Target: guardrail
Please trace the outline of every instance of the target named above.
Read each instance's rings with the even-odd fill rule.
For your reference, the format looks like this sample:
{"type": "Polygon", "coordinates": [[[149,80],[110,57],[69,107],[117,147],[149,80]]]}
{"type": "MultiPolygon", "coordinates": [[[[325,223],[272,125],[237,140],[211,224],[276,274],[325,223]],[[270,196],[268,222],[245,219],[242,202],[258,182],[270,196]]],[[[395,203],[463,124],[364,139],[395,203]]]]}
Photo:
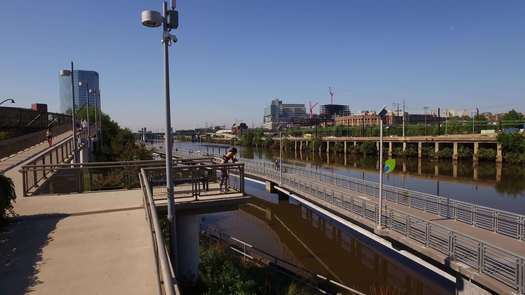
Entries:
{"type": "MultiPolygon", "coordinates": [[[[232,163],[226,164],[217,164],[210,162],[196,161],[198,162],[186,162],[185,164],[174,166],[172,170],[172,178],[175,186],[183,184],[191,184],[191,195],[196,201],[202,196],[222,195],[232,193],[241,193],[244,195],[245,190],[244,169],[244,164],[236,164],[232,163]],[[217,188],[211,185],[219,186],[217,188]]],[[[166,180],[164,167],[152,167],[148,168],[144,168],[148,181],[155,189],[160,194],[166,193],[166,180]]],[[[187,197],[187,193],[179,197],[187,197]]],[[[177,191],[175,191],[175,198],[177,198],[177,191]]]]}
{"type": "Polygon", "coordinates": [[[175,277],[172,265],[166,249],[162,235],[162,230],[159,223],[159,219],[155,205],[151,188],[146,179],[146,174],[143,169],[142,169],[138,176],[143,193],[143,198],[144,208],[146,212],[146,218],[150,226],[153,243],[153,250],[157,269],[158,289],[158,294],[172,295],[180,293],[175,277]]]}
{"type": "MultiPolygon", "coordinates": [[[[151,160],[104,162],[72,163],[62,163],[71,160],[72,150],[72,141],[56,147],[57,158],[54,149],[38,158],[29,164],[22,167],[23,191],[24,196],[53,193],[66,194],[78,192],[137,188],[141,185],[137,176],[141,168],[147,168],[149,180],[157,186],[165,184],[165,160],[151,160]]],[[[229,191],[220,192],[221,194],[230,193],[244,192],[244,164],[214,164],[212,158],[197,158],[193,159],[179,159],[173,160],[173,178],[175,184],[192,183],[192,195],[198,198],[201,194],[212,195],[208,189],[211,183],[219,183],[225,175],[224,187],[229,187],[229,191]]],[[[161,187],[156,190],[162,191],[161,187]]]]}
{"type": "MultiPolygon", "coordinates": [[[[451,260],[463,263],[480,273],[500,282],[521,294],[525,294],[525,258],[521,256],[495,246],[483,241],[462,234],[451,229],[410,215],[395,209],[386,206],[382,213],[382,226],[386,229],[394,231],[417,243],[437,251],[451,260]]],[[[293,176],[293,174],[283,173],[283,185],[292,190],[314,197],[340,209],[350,214],[359,216],[377,226],[379,214],[377,203],[362,198],[350,196],[343,193],[327,189],[320,190],[317,185],[307,179],[293,176]]],[[[258,165],[248,160],[246,164],[246,173],[263,176],[275,182],[279,181],[279,171],[272,166],[264,165],[258,165]]]]}
{"type": "MultiPolygon", "coordinates": [[[[480,228],[520,240],[525,241],[525,216],[520,214],[510,212],[478,205],[453,199],[451,198],[424,193],[388,185],[383,185],[383,198],[394,203],[399,204],[437,215],[445,218],[452,219],[480,228]]],[[[344,188],[366,194],[373,197],[378,198],[379,192],[379,183],[337,174],[332,175],[325,173],[290,165],[283,164],[283,168],[287,173],[291,173],[315,179],[321,182],[333,184],[344,188]]],[[[247,160],[242,161],[267,168],[276,167],[272,164],[267,162],[247,160]]]]}

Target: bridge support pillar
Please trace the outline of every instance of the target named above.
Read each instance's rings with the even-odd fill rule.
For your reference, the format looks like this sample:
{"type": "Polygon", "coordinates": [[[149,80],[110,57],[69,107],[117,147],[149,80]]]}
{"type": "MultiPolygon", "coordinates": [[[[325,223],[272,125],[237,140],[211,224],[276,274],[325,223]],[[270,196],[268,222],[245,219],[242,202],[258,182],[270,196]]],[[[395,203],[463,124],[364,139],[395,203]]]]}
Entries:
{"type": "Polygon", "coordinates": [[[353,144],[354,150],[357,146],[357,141],[354,141],[353,144]]]}
{"type": "Polygon", "coordinates": [[[270,193],[275,193],[276,191],[274,187],[275,184],[273,182],[267,181],[266,180],[265,185],[266,191],[270,193]]]}
{"type": "Polygon", "coordinates": [[[393,144],[390,140],[388,143],[388,156],[391,157],[392,157],[393,151],[393,144]]]}
{"type": "Polygon", "coordinates": [[[406,152],[407,144],[408,143],[404,142],[402,144],[402,150],[404,154],[406,152]]]}
{"type": "Polygon", "coordinates": [[[346,156],[347,152],[347,141],[344,141],[344,153],[346,156]]]}
{"type": "Polygon", "coordinates": [[[297,140],[294,140],[294,151],[297,152],[297,140]]]}
{"type": "Polygon", "coordinates": [[[435,142],[434,153],[436,155],[434,155],[437,160],[439,157],[439,142],[435,142]]]}
{"type": "Polygon", "coordinates": [[[473,153],[473,161],[478,161],[479,159],[479,144],[478,142],[474,142],[473,153]]]}
{"type": "Polygon", "coordinates": [[[473,281],[460,275],[459,274],[456,278],[456,294],[459,295],[469,295],[473,294],[486,295],[492,294],[492,292],[490,292],[477,284],[473,281]]]}
{"type": "Polygon", "coordinates": [[[199,215],[193,214],[176,214],[177,246],[177,276],[183,280],[189,282],[195,282],[198,276],[199,256],[199,215]]]}
{"type": "Polygon", "coordinates": [[[301,139],[299,146],[300,151],[304,150],[303,149],[303,142],[301,139]]]}
{"type": "Polygon", "coordinates": [[[421,159],[422,157],[422,142],[418,142],[418,158],[421,159]]]}
{"type": "Polygon", "coordinates": [[[457,161],[459,159],[458,148],[458,142],[454,142],[453,145],[453,157],[452,157],[454,161],[457,161]]]}
{"type": "Polygon", "coordinates": [[[326,143],[326,153],[329,153],[330,149],[330,143],[328,140],[326,143]]]}
{"type": "Polygon", "coordinates": [[[503,159],[502,150],[502,144],[498,143],[497,145],[496,160],[497,163],[502,163],[503,159]]]}

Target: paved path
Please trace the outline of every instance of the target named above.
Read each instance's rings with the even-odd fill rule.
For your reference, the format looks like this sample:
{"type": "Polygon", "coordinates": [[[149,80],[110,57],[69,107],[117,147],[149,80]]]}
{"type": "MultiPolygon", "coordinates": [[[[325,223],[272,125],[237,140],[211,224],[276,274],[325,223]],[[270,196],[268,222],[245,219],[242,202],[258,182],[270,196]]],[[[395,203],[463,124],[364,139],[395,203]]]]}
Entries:
{"type": "Polygon", "coordinates": [[[156,273],[151,236],[142,203],[140,190],[124,190],[99,193],[19,198],[14,207],[20,217],[4,231],[0,235],[0,294],[23,294],[31,292],[38,294],[154,294],[156,289],[156,273]]]}
{"type": "MultiPolygon", "coordinates": [[[[0,160],[0,173],[8,170],[23,163],[46,150],[50,148],[48,145],[47,141],[43,141],[43,142],[28,148],[13,155],[9,157],[4,158],[0,160]]],[[[53,138],[54,142],[52,146],[54,146],[60,143],[64,140],[73,135],[71,130],[66,132],[61,134],[53,138]]]]}

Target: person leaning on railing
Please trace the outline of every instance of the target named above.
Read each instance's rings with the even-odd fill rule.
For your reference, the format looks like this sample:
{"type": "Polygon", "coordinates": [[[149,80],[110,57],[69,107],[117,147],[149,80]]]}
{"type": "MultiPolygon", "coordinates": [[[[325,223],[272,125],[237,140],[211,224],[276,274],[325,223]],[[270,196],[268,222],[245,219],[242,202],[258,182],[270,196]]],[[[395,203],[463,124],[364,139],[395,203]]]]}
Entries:
{"type": "MultiPolygon", "coordinates": [[[[228,168],[226,167],[221,167],[220,171],[221,173],[220,180],[220,184],[219,188],[221,192],[225,192],[229,190],[228,187],[228,168]]],[[[227,153],[222,156],[222,163],[225,164],[229,163],[230,161],[233,163],[237,162],[237,158],[235,158],[235,157],[237,153],[237,148],[233,147],[229,149],[227,153]]]]}

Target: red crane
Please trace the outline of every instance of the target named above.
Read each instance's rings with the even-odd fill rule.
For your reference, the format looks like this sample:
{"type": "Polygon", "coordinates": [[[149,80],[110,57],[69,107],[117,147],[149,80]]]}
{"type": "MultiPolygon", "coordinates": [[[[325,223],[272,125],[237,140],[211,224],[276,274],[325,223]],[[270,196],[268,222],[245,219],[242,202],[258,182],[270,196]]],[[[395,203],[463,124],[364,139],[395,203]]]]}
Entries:
{"type": "Polygon", "coordinates": [[[310,118],[313,118],[313,110],[318,104],[317,102],[313,104],[311,103],[313,102],[309,101],[309,106],[310,118]]]}

